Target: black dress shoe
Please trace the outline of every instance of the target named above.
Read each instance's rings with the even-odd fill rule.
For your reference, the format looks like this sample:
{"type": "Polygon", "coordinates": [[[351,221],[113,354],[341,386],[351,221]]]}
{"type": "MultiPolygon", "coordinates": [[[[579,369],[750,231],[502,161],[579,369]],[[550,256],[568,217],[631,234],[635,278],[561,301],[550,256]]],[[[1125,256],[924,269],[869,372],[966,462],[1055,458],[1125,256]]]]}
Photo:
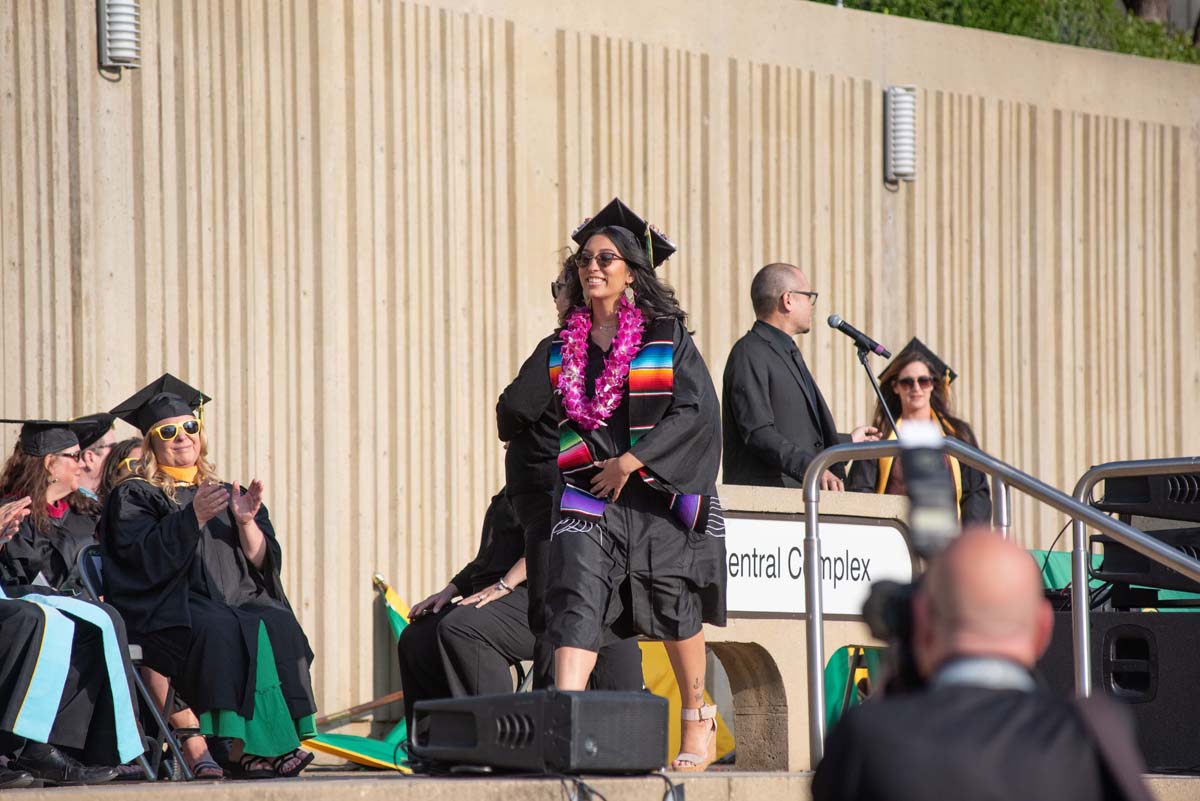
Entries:
{"type": "Polygon", "coordinates": [[[116,778],[118,772],[112,767],[92,767],[84,765],[69,755],[52,746],[42,745],[31,755],[28,748],[18,759],[9,762],[9,770],[24,771],[31,775],[33,779],[40,779],[47,785],[89,785],[109,782],[116,778]]]}
{"type": "Polygon", "coordinates": [[[4,767],[0,767],[0,789],[6,789],[27,787],[34,782],[34,778],[30,773],[18,770],[14,770],[4,767]]]}

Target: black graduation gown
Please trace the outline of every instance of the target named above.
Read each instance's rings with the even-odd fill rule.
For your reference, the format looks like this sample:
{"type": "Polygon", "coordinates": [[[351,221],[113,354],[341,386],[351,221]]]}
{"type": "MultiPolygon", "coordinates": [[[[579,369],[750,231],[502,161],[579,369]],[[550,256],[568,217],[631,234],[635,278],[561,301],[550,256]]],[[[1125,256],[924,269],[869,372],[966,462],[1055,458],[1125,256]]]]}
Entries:
{"type": "MultiPolygon", "coordinates": [[[[63,611],[75,623],[65,681],[47,742],[70,751],[89,765],[114,765],[120,763],[114,720],[112,692],[99,629],[69,612],[63,611]]],[[[32,603],[18,599],[25,593],[53,594],[41,586],[6,589],[11,599],[0,599],[0,753],[10,752],[24,740],[11,734],[25,705],[43,703],[29,694],[38,660],[63,658],[61,654],[46,651],[56,646],[46,642],[46,612],[32,603]]],[[[128,644],[123,623],[115,610],[104,604],[95,604],[113,623],[119,650],[127,654],[128,644]]],[[[127,659],[122,666],[126,684],[118,697],[133,698],[131,667],[127,659]]]]}
{"type": "Polygon", "coordinates": [[[316,712],[309,669],[314,655],[285,595],[280,580],[281,551],[264,504],[255,518],[266,539],[266,553],[261,571],[250,564],[240,546],[236,524],[229,509],[199,528],[191,504],[197,488],[185,485],[177,487],[174,502],[161,489],[142,479],[124,481],[110,495],[100,524],[107,598],[125,617],[132,641],[142,644],[146,663],[173,678],[180,692],[196,713],[228,708],[249,719],[253,715],[259,621],[266,623],[285,700],[294,719],[316,712]]]}
{"type": "MultiPolygon", "coordinates": [[[[965,525],[969,523],[987,523],[991,522],[992,508],[990,497],[990,491],[986,475],[960,462],[961,495],[959,500],[960,521],[965,525]]],[[[846,484],[847,491],[872,493],[877,491],[879,472],[879,460],[858,460],[852,463],[846,484]]]]}
{"type": "Polygon", "coordinates": [[[33,585],[40,573],[48,586],[58,590],[65,585],[83,549],[95,543],[96,517],[77,513],[69,509],[62,518],[51,518],[49,530],[44,533],[36,529],[31,518],[27,517],[21,522],[19,530],[0,552],[0,579],[6,586],[33,585]]]}
{"type": "Polygon", "coordinates": [[[559,481],[556,459],[558,452],[557,416],[547,367],[548,355],[556,336],[552,335],[541,341],[522,366],[518,374],[499,397],[496,408],[497,426],[500,439],[508,444],[505,454],[506,491],[509,498],[530,493],[552,494],[559,481]]]}
{"type": "MultiPolygon", "coordinates": [[[[725,559],[724,530],[715,484],[720,462],[720,408],[707,366],[682,322],[674,322],[673,382],[671,403],[664,416],[631,447],[628,383],[620,403],[605,425],[593,431],[578,430],[597,462],[632,451],[664,488],[677,493],[710,496],[714,501],[706,532],[690,531],[669,509],[670,494],[648,486],[637,473],[630,477],[617,501],[608,503],[599,524],[590,526],[566,517],[557,524],[551,546],[550,583],[547,593],[547,639],[556,647],[569,646],[595,650],[618,639],[639,635],[672,641],[685,639],[699,632],[703,623],[725,625],[725,559]]],[[[590,397],[603,366],[605,352],[589,341],[586,387],[590,397]]]]}

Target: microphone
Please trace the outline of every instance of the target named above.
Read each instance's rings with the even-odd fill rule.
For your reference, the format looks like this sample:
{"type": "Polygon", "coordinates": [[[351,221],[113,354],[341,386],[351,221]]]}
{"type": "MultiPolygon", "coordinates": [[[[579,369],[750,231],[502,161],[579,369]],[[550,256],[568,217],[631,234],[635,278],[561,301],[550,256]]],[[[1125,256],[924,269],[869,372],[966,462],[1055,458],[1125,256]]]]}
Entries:
{"type": "Polygon", "coordinates": [[[890,358],[891,354],[888,350],[865,334],[848,323],[839,314],[831,314],[827,321],[830,327],[841,332],[851,338],[858,347],[874,353],[885,358],[890,358]]]}

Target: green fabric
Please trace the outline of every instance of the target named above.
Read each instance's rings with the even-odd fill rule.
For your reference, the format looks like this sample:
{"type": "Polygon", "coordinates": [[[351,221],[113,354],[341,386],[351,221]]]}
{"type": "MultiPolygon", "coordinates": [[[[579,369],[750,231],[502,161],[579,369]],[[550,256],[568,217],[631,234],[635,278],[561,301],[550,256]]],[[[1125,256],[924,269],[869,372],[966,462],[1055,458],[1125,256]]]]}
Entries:
{"type": "Polygon", "coordinates": [[[242,741],[245,753],[266,757],[275,757],[290,753],[300,746],[300,741],[316,734],[315,717],[311,714],[292,720],[282,692],[282,688],[276,667],[273,649],[264,623],[260,622],[258,637],[254,714],[252,718],[246,719],[233,710],[223,709],[212,710],[199,715],[199,729],[205,735],[234,738],[242,741]]]}
{"type": "MultiPolygon", "coordinates": [[[[1049,552],[1037,550],[1029,551],[1042,569],[1044,587],[1051,589],[1063,589],[1071,583],[1072,576],[1071,561],[1071,551],[1055,551],[1049,552]]],[[[1200,600],[1200,594],[1171,590],[1158,590],[1159,600],[1200,600]]],[[[1091,566],[1093,570],[1101,566],[1104,557],[1100,554],[1091,554],[1091,566]]],[[[1091,578],[1089,582],[1089,588],[1094,589],[1105,585],[1102,580],[1091,578]]],[[[1196,609],[1178,608],[1180,609],[1164,608],[1160,611],[1200,611],[1196,609]]]]}
{"type": "Polygon", "coordinates": [[[367,737],[333,733],[323,733],[307,740],[307,745],[315,749],[330,753],[369,767],[398,769],[405,772],[409,771],[407,750],[396,741],[392,741],[390,737],[383,741],[367,737]]]}
{"type": "MultiPolygon", "coordinates": [[[[887,648],[874,646],[845,646],[836,650],[831,656],[827,663],[824,674],[826,691],[826,731],[829,731],[845,712],[842,705],[847,685],[851,679],[850,668],[852,657],[851,648],[863,648],[864,654],[861,664],[867,669],[870,682],[873,686],[883,678],[882,657],[887,648]]],[[[848,707],[853,707],[862,702],[856,689],[851,692],[848,707]]]]}
{"type": "Polygon", "coordinates": [[[384,606],[387,612],[388,620],[397,642],[401,634],[408,624],[408,621],[395,609],[389,604],[385,602],[384,606]]]}

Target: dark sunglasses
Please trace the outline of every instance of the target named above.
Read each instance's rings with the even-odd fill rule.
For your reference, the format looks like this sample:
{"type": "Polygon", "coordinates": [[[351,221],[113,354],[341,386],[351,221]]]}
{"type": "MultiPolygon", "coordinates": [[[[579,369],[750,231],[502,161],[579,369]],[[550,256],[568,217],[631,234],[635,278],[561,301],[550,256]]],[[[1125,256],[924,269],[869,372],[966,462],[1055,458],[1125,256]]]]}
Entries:
{"type": "Polygon", "coordinates": [[[899,378],[895,380],[895,384],[906,391],[911,390],[914,386],[918,386],[923,389],[929,389],[933,384],[933,378],[929,376],[921,376],[916,378],[910,377],[899,378]]]}
{"type": "Polygon", "coordinates": [[[557,300],[559,294],[565,286],[565,283],[561,281],[556,280],[551,282],[551,289],[552,299],[557,300]]]}
{"type": "Polygon", "coordinates": [[[192,419],[179,423],[165,424],[152,429],[152,433],[157,434],[161,440],[166,441],[172,440],[179,434],[180,430],[189,435],[193,436],[199,433],[201,426],[200,420],[192,419]]]}
{"type": "Polygon", "coordinates": [[[577,269],[583,269],[589,266],[593,258],[601,269],[607,269],[616,261],[625,261],[625,259],[618,254],[611,251],[602,251],[593,255],[585,251],[581,251],[575,257],[575,262],[577,269]]]}
{"type": "Polygon", "coordinates": [[[58,458],[70,459],[79,462],[82,457],[82,451],[77,450],[72,452],[55,454],[58,458]]]}

